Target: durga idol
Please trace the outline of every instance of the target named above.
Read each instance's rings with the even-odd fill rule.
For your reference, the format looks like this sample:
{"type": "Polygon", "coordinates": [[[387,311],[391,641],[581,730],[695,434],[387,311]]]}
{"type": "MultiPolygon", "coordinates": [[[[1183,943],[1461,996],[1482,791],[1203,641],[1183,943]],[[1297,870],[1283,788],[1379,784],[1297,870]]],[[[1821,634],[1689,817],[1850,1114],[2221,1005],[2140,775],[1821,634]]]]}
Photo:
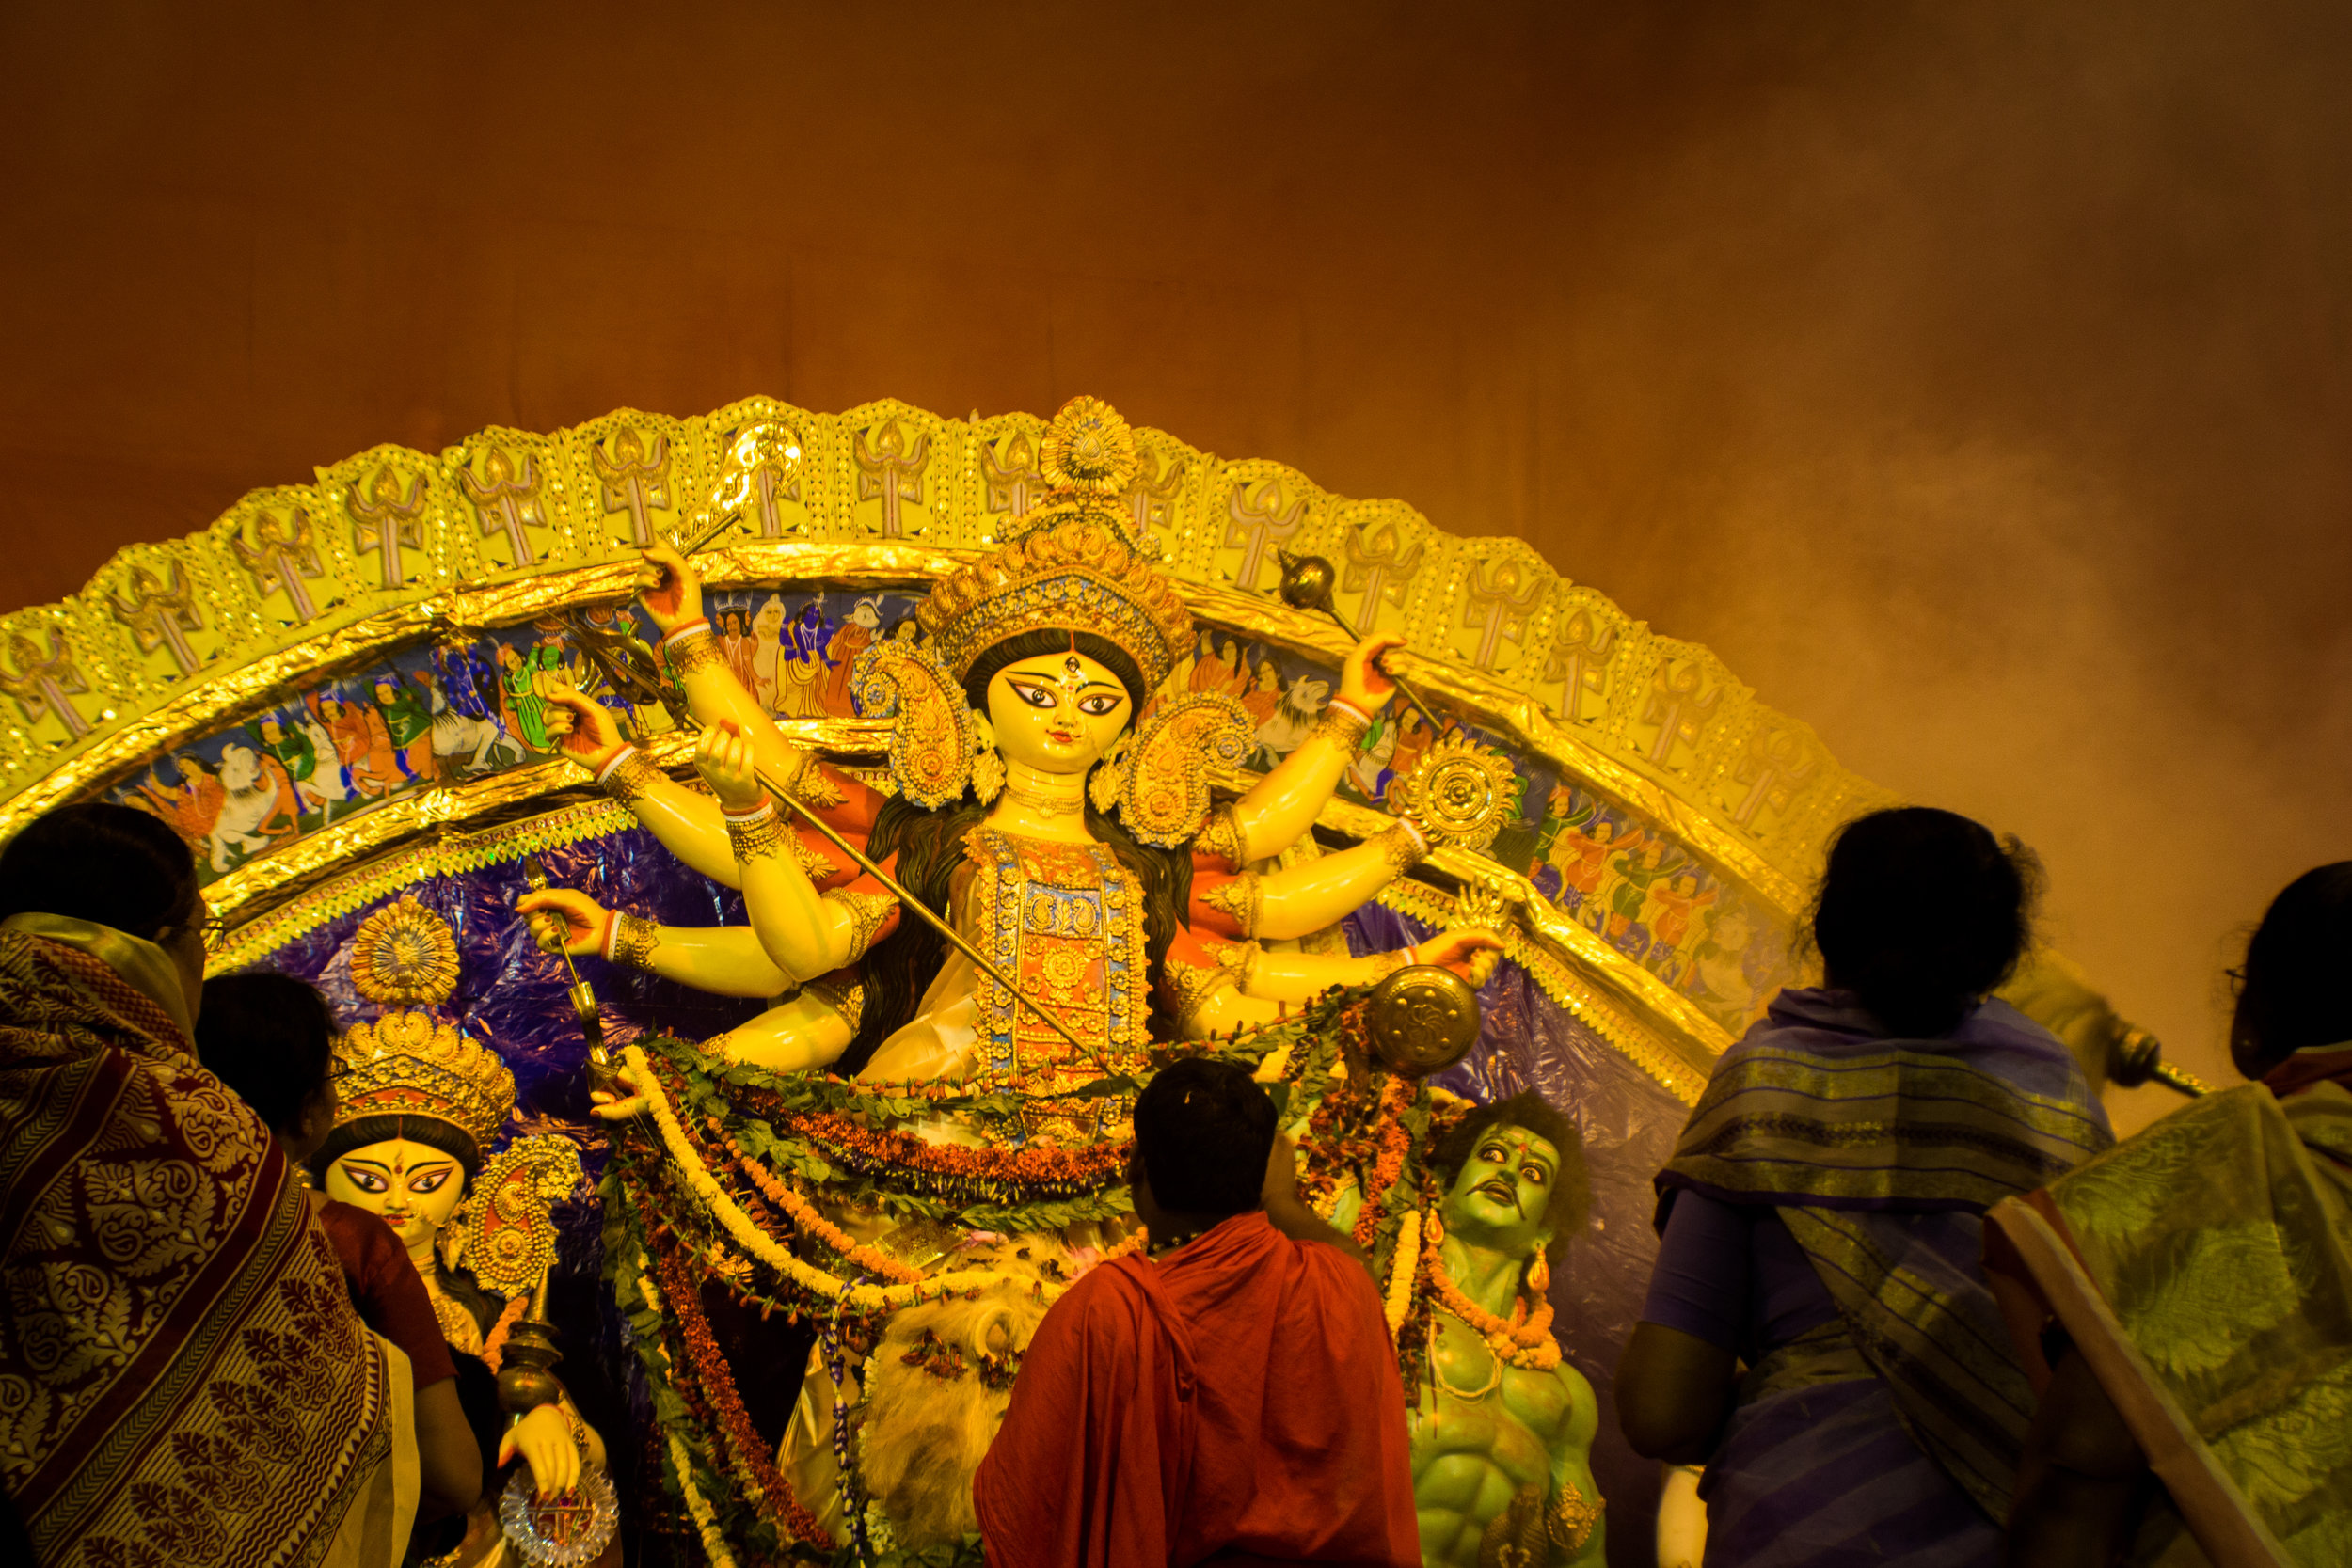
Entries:
{"type": "MultiPolygon", "coordinates": [[[[1133,433],[1109,405],[1082,396],[1061,409],[1041,449],[1046,500],[1007,527],[1004,547],[942,579],[917,611],[925,641],[879,641],[858,657],[851,684],[866,717],[890,719],[889,791],[793,748],[721,654],[689,563],[663,546],[645,550],[639,594],[701,730],[694,760],[709,796],[677,784],[622,742],[608,711],[582,696],[557,694],[576,718],[564,744],[683,863],[744,894],[747,927],[660,927],[563,889],[525,896],[544,942],[636,965],[702,990],[785,1001],[705,1047],[724,1059],[779,1072],[825,1068],[867,1082],[985,1079],[1042,1094],[1144,1068],[1148,1045],[1262,1023],[1333,987],[1366,985],[1413,962],[1458,965],[1498,942],[1486,931],[1455,931],[1406,950],[1357,958],[1267,947],[1328,929],[1428,852],[1427,836],[1409,820],[1350,848],[1277,868],[1265,864],[1303,837],[1395,689],[1377,663],[1402,639],[1374,636],[1356,646],[1310,737],[1237,799],[1212,810],[1210,769],[1246,755],[1253,721],[1229,695],[1163,691],[1194,637],[1188,610],[1131,532],[1121,499],[1136,465],[1133,433]],[[815,831],[781,816],[758,774],[789,792],[919,899],[1053,1017],[1040,1017],[815,831]]],[[[1106,1135],[1117,1101],[1090,1099],[1041,1116],[1032,1132],[1045,1139],[1106,1135]]],[[[610,1119],[643,1108],[633,1100],[598,1108],[610,1119]]]]}

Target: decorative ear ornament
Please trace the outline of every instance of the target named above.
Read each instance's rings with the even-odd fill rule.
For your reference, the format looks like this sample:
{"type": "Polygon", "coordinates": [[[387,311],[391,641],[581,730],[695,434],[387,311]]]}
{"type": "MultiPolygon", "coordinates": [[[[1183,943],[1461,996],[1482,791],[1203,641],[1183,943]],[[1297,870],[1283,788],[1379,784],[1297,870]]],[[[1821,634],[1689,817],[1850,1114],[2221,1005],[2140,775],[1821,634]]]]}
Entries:
{"type": "Polygon", "coordinates": [[[1247,709],[1231,696],[1202,691],[1162,704],[1136,734],[1121,761],[1118,798],[1121,821],[1140,843],[1170,848],[1196,837],[1210,809],[1209,775],[1213,768],[1237,768],[1246,756],[1256,727],[1247,709]]]}
{"type": "Polygon", "coordinates": [[[971,710],[961,688],[932,651],[919,644],[893,640],[872,644],[859,656],[852,672],[852,690],[862,718],[892,720],[888,751],[889,769],[903,797],[925,810],[936,810],[958,800],[973,778],[975,744],[971,710]]]}
{"type": "Polygon", "coordinates": [[[1112,811],[1120,798],[1127,777],[1127,758],[1133,736],[1122,736],[1093,771],[1087,784],[1089,798],[1096,810],[1106,814],[1112,811]]]}
{"type": "Polygon", "coordinates": [[[558,1133],[519,1137],[485,1164],[472,1184],[463,1211],[465,1262],[480,1284],[510,1298],[534,1287],[555,1258],[555,1231],[550,1213],[550,1205],[570,1196],[584,1180],[576,1144],[558,1133]]]}
{"type": "Polygon", "coordinates": [[[993,803],[1003,788],[1006,778],[1006,769],[1002,755],[993,745],[985,745],[977,750],[971,764],[972,786],[977,799],[983,805],[993,803]]]}
{"type": "Polygon", "coordinates": [[[1540,1250],[1536,1255],[1528,1275],[1528,1284],[1533,1292],[1540,1297],[1548,1294],[1550,1280],[1548,1259],[1540,1250]]]}

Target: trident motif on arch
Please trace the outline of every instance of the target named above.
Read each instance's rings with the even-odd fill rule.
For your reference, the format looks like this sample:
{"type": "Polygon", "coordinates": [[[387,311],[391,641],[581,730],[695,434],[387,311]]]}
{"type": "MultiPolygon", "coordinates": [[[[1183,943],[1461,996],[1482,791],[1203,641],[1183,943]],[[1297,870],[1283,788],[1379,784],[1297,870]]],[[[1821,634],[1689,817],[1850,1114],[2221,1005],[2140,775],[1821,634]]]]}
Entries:
{"type": "Polygon", "coordinates": [[[1243,589],[1253,591],[1268,546],[1287,540],[1300,531],[1305,520],[1306,499],[1301,497],[1278,512],[1282,491],[1279,480],[1268,479],[1261,482],[1255,495],[1250,496],[1248,481],[1235,480],[1229,496],[1229,522],[1222,540],[1226,547],[1239,546],[1245,551],[1233,580],[1243,589]]]}
{"type": "Polygon", "coordinates": [[[608,461],[601,441],[591,442],[592,463],[599,476],[602,512],[607,516],[626,511],[630,518],[631,543],[641,548],[654,542],[648,508],[671,508],[669,483],[670,453],[666,435],[656,435],[649,453],[634,426],[621,425],[613,436],[614,456],[608,461]]]}
{"type": "Polygon", "coordinates": [[[397,480],[389,463],[379,467],[365,491],[358,482],[346,487],[345,507],[353,524],[356,551],[378,550],[384,588],[396,590],[406,581],[400,548],[423,548],[422,514],[425,499],[424,476],[412,473],[404,493],[396,489],[397,480]]]}
{"type": "Polygon", "coordinates": [[[1122,498],[1130,509],[1136,538],[1149,548],[1158,548],[1155,530],[1168,523],[1168,511],[1180,488],[1185,467],[1184,459],[1166,460],[1138,443],[1136,480],[1122,498]]]}
{"type": "Polygon", "coordinates": [[[890,538],[903,537],[901,502],[924,503],[924,471],[928,463],[929,432],[921,433],[909,446],[902,424],[894,417],[873,431],[857,431],[852,443],[852,459],[859,471],[857,492],[860,501],[880,498],[882,503],[882,536],[890,538]]]}
{"type": "Polygon", "coordinates": [[[298,622],[308,623],[318,611],[304,578],[317,580],[326,576],[314,541],[311,519],[297,506],[282,521],[265,510],[257,514],[254,531],[257,543],[248,546],[241,533],[232,534],[230,542],[236,557],[253,579],[258,597],[265,597],[275,592],[284,592],[298,622]]]}
{"type": "Polygon", "coordinates": [[[1665,765],[1677,741],[1694,747],[1723,701],[1724,688],[1719,685],[1703,698],[1699,695],[1704,678],[1697,663],[1687,663],[1677,670],[1670,657],[1658,664],[1642,721],[1659,723],[1659,732],[1646,755],[1653,764],[1665,765]]]}
{"type": "Polygon", "coordinates": [[[1807,752],[1800,733],[1790,724],[1772,724],[1758,727],[1749,737],[1746,752],[1735,768],[1735,781],[1751,786],[1733,815],[1734,823],[1748,828],[1760,808],[1768,805],[1776,815],[1787,811],[1803,786],[1818,773],[1820,760],[1807,752]]]}
{"type": "Polygon", "coordinates": [[[114,617],[130,630],[140,652],[149,654],[167,646],[181,673],[191,673],[199,663],[184,634],[204,628],[201,615],[193,603],[193,590],[181,562],[171,561],[168,586],[144,564],[132,569],[129,599],[111,592],[107,597],[114,617]]]}
{"type": "Polygon", "coordinates": [[[1568,617],[1548,658],[1545,680],[1563,683],[1562,714],[1570,723],[1581,723],[1583,694],[1588,690],[1601,694],[1606,685],[1608,661],[1619,640],[1618,627],[1581,607],[1568,617]]]}
{"type": "Polygon", "coordinates": [[[1004,444],[1005,459],[1000,465],[993,443],[981,443],[979,452],[986,491],[986,507],[989,514],[1005,513],[1016,519],[1031,510],[1041,481],[1037,468],[1036,444],[1026,432],[1016,432],[1004,444]]]}
{"type": "Polygon", "coordinates": [[[1366,634],[1375,629],[1384,597],[1402,610],[1423,556],[1425,541],[1417,537],[1406,545],[1393,518],[1343,532],[1343,548],[1345,562],[1341,585],[1343,592],[1361,592],[1356,620],[1366,634]]]}
{"type": "Polygon", "coordinates": [[[785,532],[779,500],[802,501],[801,444],[789,428],[764,421],[729,432],[725,447],[729,470],[727,484],[718,498],[720,504],[734,510],[749,505],[757,515],[761,538],[778,538],[785,532]]]}
{"type": "Polygon", "coordinates": [[[1542,595],[1544,584],[1540,577],[1529,572],[1518,559],[1507,556],[1475,566],[1469,577],[1463,626],[1480,631],[1480,637],[1473,661],[1481,669],[1491,669],[1502,640],[1518,642],[1523,639],[1527,614],[1542,595]]]}
{"type": "Polygon", "coordinates": [[[537,562],[526,532],[527,526],[548,526],[537,498],[537,478],[532,458],[526,452],[518,473],[501,448],[488,448],[484,464],[485,479],[476,480],[469,465],[459,471],[460,484],[477,510],[480,536],[486,538],[504,530],[516,565],[523,567],[537,562]]]}
{"type": "Polygon", "coordinates": [[[37,723],[45,716],[55,716],[72,740],[87,736],[90,727],[68,698],[69,694],[87,694],[89,687],[70,657],[70,651],[56,626],[47,627],[48,656],[44,660],[38,645],[22,631],[11,632],[8,641],[9,657],[17,671],[13,676],[0,670],[0,689],[14,700],[28,725],[37,723]]]}

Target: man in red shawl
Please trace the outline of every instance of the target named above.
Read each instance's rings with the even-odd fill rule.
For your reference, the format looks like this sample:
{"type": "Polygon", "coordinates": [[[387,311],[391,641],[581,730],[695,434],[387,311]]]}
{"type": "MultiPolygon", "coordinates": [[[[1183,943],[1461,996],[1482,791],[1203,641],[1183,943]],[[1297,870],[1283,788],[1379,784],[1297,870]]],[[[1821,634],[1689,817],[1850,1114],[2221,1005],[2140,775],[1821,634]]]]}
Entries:
{"type": "Polygon", "coordinates": [[[1048,1311],[1025,1355],[1003,1427],[975,1477],[975,1503],[991,1568],[1336,1562],[1416,1568],[1420,1561],[1403,1389],[1378,1296],[1360,1248],[1321,1222],[1296,1196],[1294,1150],[1276,1136],[1276,1112],[1264,1090],[1235,1064],[1191,1058],[1161,1071],[1137,1099],[1131,1184],[1152,1242],[1146,1256],[1120,1259],[1084,1276],[1048,1311]]]}

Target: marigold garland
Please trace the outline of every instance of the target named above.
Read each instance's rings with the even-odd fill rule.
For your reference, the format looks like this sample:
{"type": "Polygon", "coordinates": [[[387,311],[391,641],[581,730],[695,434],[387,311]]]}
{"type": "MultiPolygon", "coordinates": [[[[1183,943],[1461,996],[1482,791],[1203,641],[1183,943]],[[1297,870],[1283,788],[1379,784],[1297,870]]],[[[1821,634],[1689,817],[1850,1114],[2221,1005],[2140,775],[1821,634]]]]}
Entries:
{"type": "Polygon", "coordinates": [[[1094,1190],[1123,1178],[1133,1140],[1068,1148],[1045,1147],[1008,1149],[933,1144],[907,1132],[868,1129],[835,1111],[789,1112],[780,1117],[783,1124],[809,1140],[852,1156],[841,1163],[862,1170],[915,1171],[983,1183],[1042,1189],[1056,1196],[1094,1190]]]}
{"type": "Polygon", "coordinates": [[[1482,1336],[1494,1354],[1522,1370],[1549,1370],[1558,1366],[1560,1351],[1549,1331],[1555,1312],[1548,1297],[1539,1298],[1539,1305],[1531,1316],[1523,1294],[1516,1299],[1512,1317],[1508,1322],[1471,1302],[1447,1272],[1441,1253],[1445,1231],[1440,1218],[1433,1212],[1426,1227],[1425,1257],[1431,1286],[1440,1307],[1482,1336]]]}
{"type": "Polygon", "coordinates": [[[805,1262],[766,1234],[717,1183],[686,1133],[642,1048],[633,1043],[624,1050],[624,1058],[666,1148],[695,1199],[723,1227],[742,1252],[812,1293],[832,1299],[846,1297],[850,1308],[862,1313],[887,1312],[961,1291],[983,1289],[998,1276],[986,1270],[961,1271],[893,1286],[849,1285],[832,1274],[805,1262]]]}
{"type": "Polygon", "coordinates": [[[1392,1262],[1384,1312],[1392,1338],[1400,1331],[1408,1313],[1421,1263],[1420,1235],[1422,1218],[1417,1209],[1404,1214],[1392,1262]]]}
{"type": "Polygon", "coordinates": [[[659,1249],[652,1252],[653,1266],[675,1311],[680,1334],[722,1439],[730,1447],[745,1490],[755,1506],[773,1513],[781,1528],[802,1544],[830,1547],[834,1544],[819,1519],[801,1504],[748,1417],[723,1351],[719,1348],[691,1280],[687,1280],[674,1250],[659,1249]]]}
{"type": "Polygon", "coordinates": [[[804,1198],[744,1151],[738,1141],[728,1136],[715,1117],[709,1121],[714,1136],[723,1141],[742,1174],[770,1202],[788,1214],[796,1225],[852,1266],[900,1283],[913,1283],[924,1277],[920,1270],[872,1246],[863,1244],[825,1218],[804,1198]]]}

